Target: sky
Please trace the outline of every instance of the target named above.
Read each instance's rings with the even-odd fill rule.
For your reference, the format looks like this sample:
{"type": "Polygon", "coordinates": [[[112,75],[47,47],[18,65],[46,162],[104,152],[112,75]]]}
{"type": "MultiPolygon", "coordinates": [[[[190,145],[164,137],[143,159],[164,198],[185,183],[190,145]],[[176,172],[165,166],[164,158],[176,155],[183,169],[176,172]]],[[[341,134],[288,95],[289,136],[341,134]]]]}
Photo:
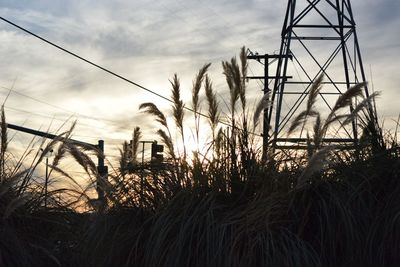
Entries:
{"type": "MultiPolygon", "coordinates": [[[[61,1],[53,0],[23,1],[0,0],[0,12],[1,16],[67,49],[164,96],[169,98],[171,94],[169,80],[176,72],[180,78],[183,98],[189,107],[192,80],[200,67],[207,63],[212,63],[209,73],[213,81],[214,88],[222,100],[226,99],[228,89],[222,73],[221,60],[228,60],[239,53],[240,47],[245,46],[261,54],[274,52],[279,48],[281,31],[287,1],[265,0],[184,0],[86,1],[79,0],[61,1]]],[[[100,139],[105,139],[106,153],[111,159],[118,155],[117,149],[124,140],[129,140],[135,126],[141,126],[144,140],[156,140],[154,133],[159,127],[150,117],[137,110],[140,103],[153,102],[169,115],[169,103],[152,94],[118,79],[40,41],[0,20],[0,98],[5,104],[6,117],[9,123],[56,133],[66,121],[66,128],[74,119],[78,121],[73,138],[94,144],[100,139]]],[[[400,39],[398,32],[400,25],[400,2],[396,0],[353,0],[352,5],[367,79],[376,91],[381,91],[382,95],[378,100],[378,115],[389,129],[394,129],[394,122],[399,114],[400,77],[397,73],[400,66],[400,39]]],[[[248,85],[249,102],[253,104],[261,97],[261,87],[255,80],[248,85]]],[[[26,134],[13,133],[14,142],[25,142],[26,134]]],[[[250,67],[250,72],[257,72],[257,67],[250,67]]],[[[192,118],[192,114],[186,113],[187,118],[192,118]]]]}

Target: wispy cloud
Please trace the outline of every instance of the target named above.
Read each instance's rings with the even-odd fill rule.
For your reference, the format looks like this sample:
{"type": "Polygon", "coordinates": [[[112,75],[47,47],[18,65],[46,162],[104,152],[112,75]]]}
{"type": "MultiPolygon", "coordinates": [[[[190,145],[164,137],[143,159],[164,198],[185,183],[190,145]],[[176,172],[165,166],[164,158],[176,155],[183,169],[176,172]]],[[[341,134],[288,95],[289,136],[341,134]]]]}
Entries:
{"type": "MultiPolygon", "coordinates": [[[[18,1],[4,0],[0,5],[1,15],[77,53],[166,96],[170,95],[168,80],[175,72],[181,77],[183,96],[190,100],[191,81],[200,66],[207,62],[213,63],[210,71],[217,93],[223,96],[227,90],[219,63],[236,54],[241,46],[245,45],[261,53],[270,53],[279,48],[281,29],[286,5],[285,1],[206,0],[196,1],[171,0],[163,1],[59,1],[18,1]]],[[[168,104],[152,95],[89,66],[5,24],[0,22],[0,71],[0,86],[10,87],[16,78],[15,89],[56,106],[79,113],[116,121],[108,126],[106,120],[95,133],[106,138],[119,130],[129,139],[131,132],[125,128],[141,126],[145,135],[152,133],[155,125],[136,109],[139,103],[153,101],[165,108],[168,104]]],[[[358,27],[358,34],[366,68],[372,65],[375,88],[384,91],[381,99],[383,116],[395,116],[399,111],[394,99],[400,99],[395,72],[400,61],[398,29],[400,25],[398,0],[379,0],[353,1],[353,9],[358,27]]],[[[64,112],[14,93],[7,102],[9,106],[58,117],[64,112]]],[[[16,122],[24,121],[26,117],[19,113],[10,111],[8,118],[16,122]]],[[[259,86],[254,82],[250,91],[254,98],[260,96],[259,86]]],[[[83,127],[80,135],[90,136],[91,132],[83,127]]],[[[38,117],[38,121],[45,123],[50,120],[38,117]]],[[[88,118],[83,118],[84,123],[88,123],[88,118]]]]}

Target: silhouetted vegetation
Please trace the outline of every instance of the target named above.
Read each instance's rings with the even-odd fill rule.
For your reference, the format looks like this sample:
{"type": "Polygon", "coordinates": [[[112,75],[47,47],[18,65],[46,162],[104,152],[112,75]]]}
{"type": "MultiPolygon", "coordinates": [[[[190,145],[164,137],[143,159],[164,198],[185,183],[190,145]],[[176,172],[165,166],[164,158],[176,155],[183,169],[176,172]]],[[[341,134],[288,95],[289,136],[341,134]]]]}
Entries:
{"type": "Polygon", "coordinates": [[[139,109],[153,117],[160,128],[156,132],[165,146],[164,161],[141,163],[138,154],[142,134],[139,127],[135,128],[131,143],[123,143],[120,152],[119,167],[109,174],[108,181],[98,185],[104,192],[105,200],[93,200],[89,193],[99,174],[86,149],[68,142],[72,128],[50,143],[43,142],[32,163],[26,163],[30,149],[18,161],[10,160],[5,116],[3,110],[1,124],[0,183],[0,266],[397,266],[400,261],[400,152],[397,136],[384,136],[368,106],[377,94],[364,98],[361,84],[351,88],[338,99],[325,120],[314,107],[324,77],[319,77],[311,88],[306,108],[292,122],[290,133],[302,129],[308,131],[308,149],[303,152],[270,150],[268,156],[263,159],[254,131],[258,127],[261,111],[270,106],[266,97],[261,99],[252,117],[246,99],[246,81],[247,64],[244,47],[239,58],[221,63],[229,90],[228,114],[223,113],[207,72],[210,64],[204,65],[193,80],[191,113],[185,112],[179,78],[175,74],[170,82],[172,98],[171,116],[163,112],[153,103],[142,103],[139,109]],[[355,118],[362,122],[363,133],[357,146],[351,149],[322,145],[321,141],[328,131],[331,124],[340,120],[344,126],[355,118]],[[51,148],[56,152],[50,168],[75,184],[75,188],[53,189],[45,194],[43,179],[37,179],[35,170],[51,148]],[[60,162],[66,156],[72,157],[83,169],[92,183],[85,187],[74,182],[74,177],[58,167],[60,162]],[[201,135],[209,131],[210,141],[202,150],[189,151],[185,145],[185,120],[193,115],[194,126],[193,135],[199,148],[201,135]],[[339,113],[353,103],[356,96],[360,101],[350,114],[339,113]],[[179,140],[174,143],[172,129],[177,129],[179,140]],[[209,130],[200,129],[205,121],[209,126],[209,130]],[[200,114],[200,110],[207,110],[207,118],[200,114]],[[49,207],[43,207],[46,198],[49,207]]]}

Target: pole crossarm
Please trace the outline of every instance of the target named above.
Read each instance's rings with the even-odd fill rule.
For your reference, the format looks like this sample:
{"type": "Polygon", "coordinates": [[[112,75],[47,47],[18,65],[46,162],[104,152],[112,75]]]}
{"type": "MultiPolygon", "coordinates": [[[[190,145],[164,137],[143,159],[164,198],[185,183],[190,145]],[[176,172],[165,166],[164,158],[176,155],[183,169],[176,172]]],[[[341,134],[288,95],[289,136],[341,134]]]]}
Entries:
{"type": "Polygon", "coordinates": [[[20,126],[8,123],[7,124],[7,128],[26,133],[54,140],[54,139],[67,140],[71,143],[94,150],[98,150],[99,146],[98,145],[84,142],[68,138],[61,137],[61,136],[49,133],[20,126]]]}

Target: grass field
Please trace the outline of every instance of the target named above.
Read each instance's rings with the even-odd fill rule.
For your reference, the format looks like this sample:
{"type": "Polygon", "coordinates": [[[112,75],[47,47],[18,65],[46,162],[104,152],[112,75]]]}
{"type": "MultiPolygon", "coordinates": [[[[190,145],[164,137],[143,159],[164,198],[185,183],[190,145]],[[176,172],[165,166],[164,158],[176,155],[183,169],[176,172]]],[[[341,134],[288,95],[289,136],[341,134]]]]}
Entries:
{"type": "Polygon", "coordinates": [[[156,131],[165,147],[163,163],[141,163],[138,153],[141,136],[140,127],[134,129],[132,144],[125,143],[121,147],[119,164],[109,175],[108,180],[97,185],[105,197],[94,201],[89,193],[95,184],[77,185],[74,190],[70,188],[45,190],[43,179],[37,178],[37,169],[48,151],[54,150],[54,157],[49,167],[74,184],[74,177],[58,166],[64,158],[73,158],[95,183],[98,175],[96,165],[85,149],[67,141],[74,128],[61,134],[58,139],[40,144],[41,150],[28,162],[30,151],[15,160],[9,150],[5,115],[2,111],[0,149],[0,266],[397,266],[400,261],[400,150],[397,136],[384,135],[369,108],[377,93],[363,99],[362,93],[363,83],[351,88],[338,99],[330,114],[325,118],[314,108],[323,77],[316,80],[310,91],[306,107],[293,121],[288,134],[304,129],[308,130],[308,148],[305,152],[270,150],[267,157],[262,158],[259,147],[252,133],[259,125],[261,112],[269,105],[266,97],[261,100],[251,115],[246,100],[246,81],[240,77],[246,76],[247,64],[243,47],[239,60],[233,59],[222,64],[230,92],[229,113],[223,113],[207,72],[209,64],[204,65],[193,80],[192,103],[195,141],[205,131],[199,127],[206,120],[211,141],[203,151],[189,151],[185,145],[185,112],[177,74],[170,80],[173,104],[171,110],[175,125],[169,125],[165,115],[154,103],[143,103],[139,109],[156,119],[160,129],[156,131]],[[348,150],[322,144],[321,140],[328,134],[331,125],[339,120],[346,125],[356,118],[361,122],[363,132],[356,148],[348,150]],[[361,99],[350,114],[342,114],[356,98],[361,99]],[[171,133],[172,128],[177,129],[180,140],[175,142],[171,133]],[[207,119],[197,113],[205,108],[207,112],[207,119]],[[221,118],[230,123],[228,128],[220,123],[221,118]],[[206,103],[200,103],[203,91],[206,103]]]}

